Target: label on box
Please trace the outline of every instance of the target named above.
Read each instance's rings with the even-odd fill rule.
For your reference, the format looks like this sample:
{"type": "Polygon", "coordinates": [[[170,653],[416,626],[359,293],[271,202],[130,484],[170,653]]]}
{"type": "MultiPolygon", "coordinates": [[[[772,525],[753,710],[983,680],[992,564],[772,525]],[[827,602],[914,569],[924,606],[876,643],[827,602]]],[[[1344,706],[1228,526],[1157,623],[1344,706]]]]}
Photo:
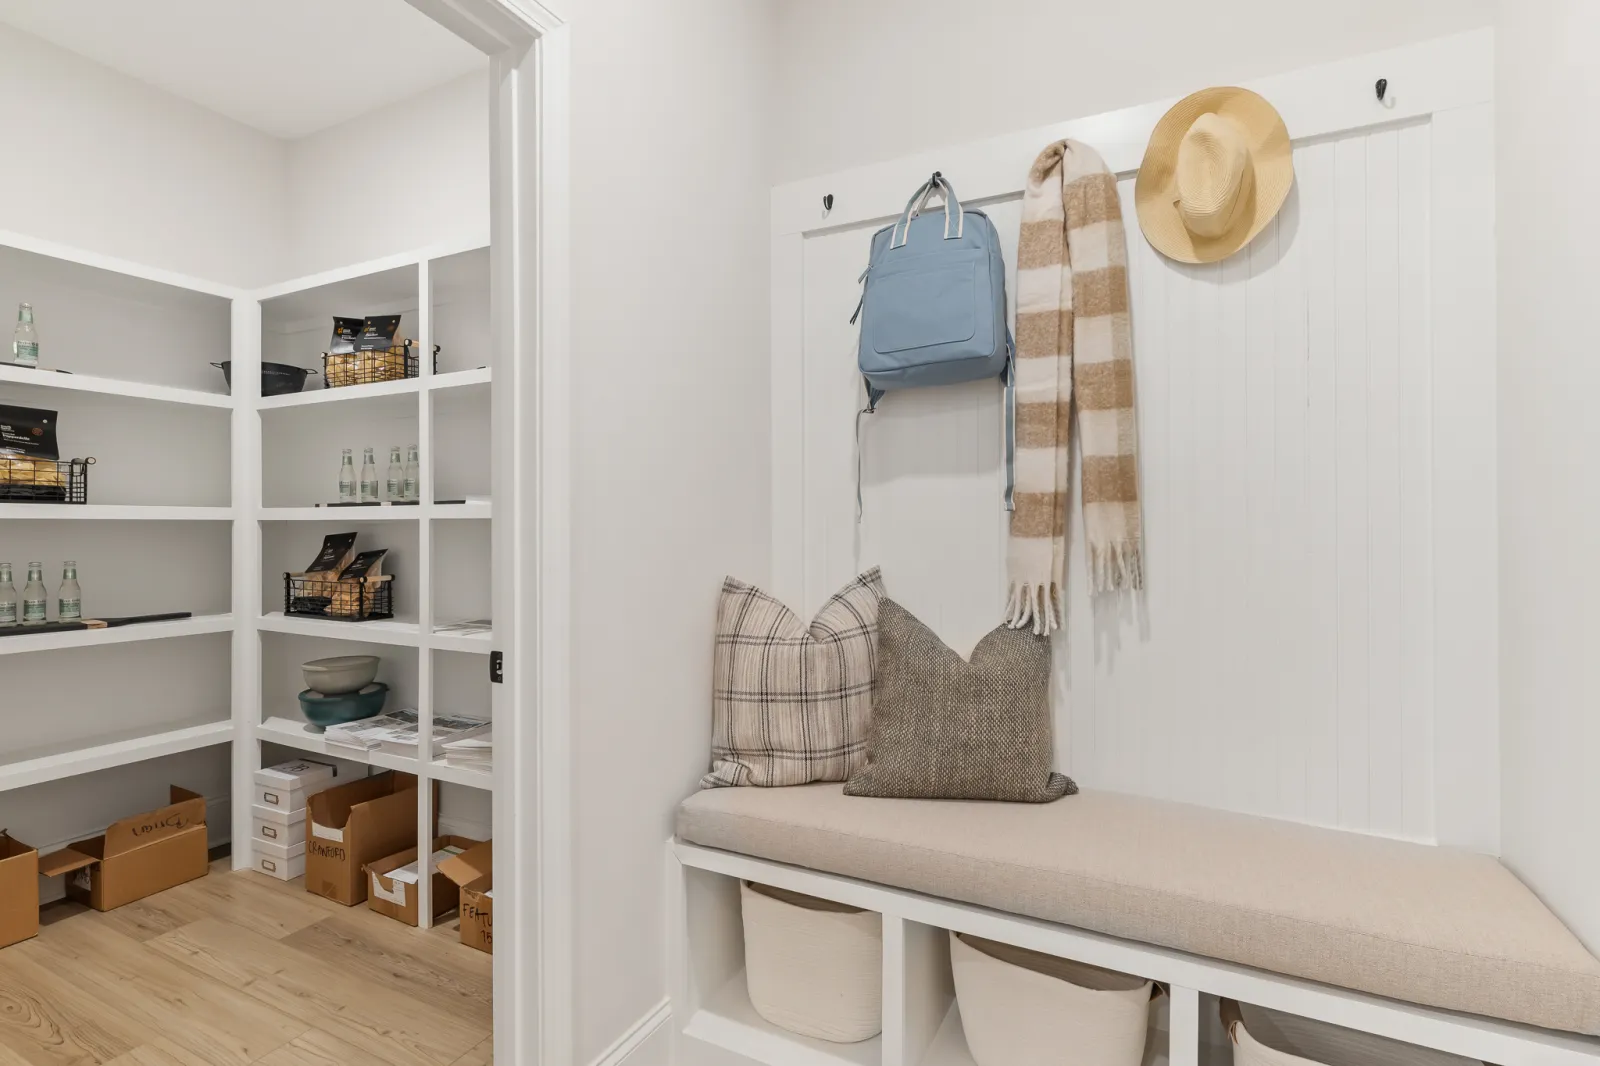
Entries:
{"type": "Polygon", "coordinates": [[[342,829],[325,827],[312,821],[311,830],[313,836],[319,838],[340,843],[344,843],[344,833],[342,829]]]}

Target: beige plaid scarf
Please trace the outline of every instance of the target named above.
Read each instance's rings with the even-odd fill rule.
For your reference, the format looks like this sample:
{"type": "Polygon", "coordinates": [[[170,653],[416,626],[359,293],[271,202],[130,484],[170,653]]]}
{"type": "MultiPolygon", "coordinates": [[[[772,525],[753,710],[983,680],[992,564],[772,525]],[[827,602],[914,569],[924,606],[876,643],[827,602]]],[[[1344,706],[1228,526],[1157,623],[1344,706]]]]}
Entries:
{"type": "Polygon", "coordinates": [[[1066,559],[1066,516],[1071,475],[1070,430],[1075,389],[1082,465],[1082,495],[1092,592],[1142,587],[1141,513],[1138,500],[1134,390],[1126,246],[1116,179],[1093,148],[1067,139],[1045,148],[1031,168],[1023,201],[1017,280],[1015,506],[1011,519],[1008,565],[1010,584],[1007,620],[1013,628],[1031,625],[1036,633],[1049,633],[1061,625],[1066,559]]]}

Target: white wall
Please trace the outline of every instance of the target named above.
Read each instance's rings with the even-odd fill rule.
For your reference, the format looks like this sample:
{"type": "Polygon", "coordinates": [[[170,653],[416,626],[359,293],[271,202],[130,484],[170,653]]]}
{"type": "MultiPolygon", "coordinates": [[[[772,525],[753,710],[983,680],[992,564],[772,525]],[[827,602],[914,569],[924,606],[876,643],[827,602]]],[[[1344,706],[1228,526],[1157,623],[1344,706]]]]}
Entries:
{"type": "Polygon", "coordinates": [[[487,59],[484,70],[288,144],[286,225],[288,246],[282,280],[457,239],[488,240],[489,129],[487,59]]]}
{"type": "MultiPolygon", "coordinates": [[[[709,749],[711,626],[722,577],[730,571],[763,582],[769,566],[767,149],[770,134],[771,7],[748,0],[678,0],[670,5],[591,0],[575,10],[573,46],[574,417],[574,543],[576,959],[576,1064],[586,1064],[659,1004],[666,991],[663,852],[676,806],[706,769],[709,749]]],[[[630,1066],[658,1066],[659,1039],[630,1059],[630,1066]]]]}
{"type": "Polygon", "coordinates": [[[1184,94],[1213,83],[1226,84],[1485,25],[1491,20],[1491,0],[1344,0],[1338,3],[1285,3],[1280,0],[1227,0],[1206,4],[1167,0],[1121,3],[1092,0],[870,0],[779,0],[778,88],[773,178],[780,182],[1184,94]],[[960,41],[961,52],[949,54],[950,41],[960,41]]]}
{"type": "Polygon", "coordinates": [[[1591,947],[1600,951],[1600,848],[1594,829],[1600,821],[1600,776],[1595,773],[1600,727],[1595,712],[1600,690],[1600,556],[1600,486],[1594,471],[1600,436],[1594,405],[1600,386],[1591,309],[1600,280],[1592,239],[1600,229],[1600,204],[1587,177],[1600,168],[1600,147],[1585,133],[1600,95],[1600,72],[1593,64],[1591,44],[1600,37],[1600,6],[1585,0],[1505,0],[1497,24],[1500,472],[1502,738],[1504,858],[1591,947]]]}
{"type": "Polygon", "coordinates": [[[5,164],[0,170],[0,229],[23,233],[215,281],[241,285],[263,284],[277,278],[287,245],[284,233],[286,154],[283,142],[0,24],[0,130],[4,130],[5,164]]]}

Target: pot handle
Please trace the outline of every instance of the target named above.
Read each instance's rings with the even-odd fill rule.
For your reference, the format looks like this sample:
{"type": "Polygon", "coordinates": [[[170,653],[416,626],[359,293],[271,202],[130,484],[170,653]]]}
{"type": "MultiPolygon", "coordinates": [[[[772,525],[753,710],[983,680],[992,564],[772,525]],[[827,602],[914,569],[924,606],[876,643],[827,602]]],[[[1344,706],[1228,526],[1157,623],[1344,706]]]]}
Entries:
{"type": "Polygon", "coordinates": [[[224,369],[224,364],[221,362],[211,362],[208,364],[219,369],[224,369]]]}
{"type": "Polygon", "coordinates": [[[305,372],[308,376],[311,375],[318,375],[319,371],[315,369],[306,369],[305,372]]]}

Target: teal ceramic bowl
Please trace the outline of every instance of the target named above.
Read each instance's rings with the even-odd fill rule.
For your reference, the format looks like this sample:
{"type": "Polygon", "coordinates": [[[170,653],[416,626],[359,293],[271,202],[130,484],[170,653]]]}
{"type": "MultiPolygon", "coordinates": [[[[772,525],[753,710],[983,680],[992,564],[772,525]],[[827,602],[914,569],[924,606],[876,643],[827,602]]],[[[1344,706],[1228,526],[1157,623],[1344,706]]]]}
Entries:
{"type": "Polygon", "coordinates": [[[386,701],[388,689],[385,683],[375,683],[366,686],[357,692],[343,695],[327,696],[308,689],[298,695],[303,714],[315,732],[322,732],[329,726],[343,724],[375,716],[381,712],[386,701]]]}

